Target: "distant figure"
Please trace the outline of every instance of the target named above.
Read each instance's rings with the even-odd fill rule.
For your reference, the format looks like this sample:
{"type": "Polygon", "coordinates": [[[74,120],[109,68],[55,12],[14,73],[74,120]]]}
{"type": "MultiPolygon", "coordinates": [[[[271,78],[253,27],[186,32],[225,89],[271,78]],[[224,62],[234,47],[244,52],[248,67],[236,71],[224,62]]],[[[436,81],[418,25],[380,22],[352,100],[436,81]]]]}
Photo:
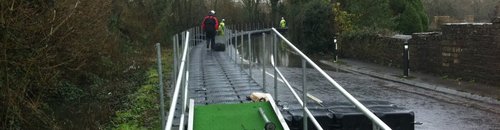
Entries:
{"type": "Polygon", "coordinates": [[[203,21],[201,27],[202,25],[202,30],[205,32],[207,40],[207,49],[208,49],[214,45],[215,43],[216,30],[218,30],[219,25],[218,20],[215,16],[215,11],[213,10],[211,10],[208,15],[204,17],[203,21]]]}
{"type": "Polygon", "coordinates": [[[224,36],[225,26],[225,22],[224,24],[225,19],[222,19],[222,21],[219,25],[219,30],[218,28],[219,34],[220,35],[224,36]]]}
{"type": "Polygon", "coordinates": [[[285,17],[282,17],[280,23],[280,27],[283,29],[287,28],[286,27],[286,22],[284,18],[285,17]]]}

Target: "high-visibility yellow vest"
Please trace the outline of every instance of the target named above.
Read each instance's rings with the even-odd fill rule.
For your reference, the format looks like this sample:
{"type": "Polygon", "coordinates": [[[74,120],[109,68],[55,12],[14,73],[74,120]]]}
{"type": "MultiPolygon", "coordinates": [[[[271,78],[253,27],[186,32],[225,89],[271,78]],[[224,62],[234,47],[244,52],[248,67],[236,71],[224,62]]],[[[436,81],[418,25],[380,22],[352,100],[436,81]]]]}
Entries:
{"type": "Polygon", "coordinates": [[[280,27],[282,28],[286,28],[286,22],[283,18],[280,22],[280,27]]]}
{"type": "Polygon", "coordinates": [[[221,22],[219,25],[219,29],[218,27],[220,34],[220,35],[224,35],[225,26],[224,22],[221,22]]]}

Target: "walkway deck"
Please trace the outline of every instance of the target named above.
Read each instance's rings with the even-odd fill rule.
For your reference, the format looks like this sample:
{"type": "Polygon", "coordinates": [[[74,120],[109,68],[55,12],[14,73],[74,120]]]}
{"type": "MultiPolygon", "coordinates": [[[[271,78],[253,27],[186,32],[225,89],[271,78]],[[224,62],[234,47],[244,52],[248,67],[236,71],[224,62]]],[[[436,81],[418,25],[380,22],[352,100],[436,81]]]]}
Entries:
{"type": "MultiPolygon", "coordinates": [[[[258,84],[255,80],[251,79],[249,75],[229,58],[225,52],[209,51],[207,50],[205,42],[201,39],[201,43],[193,47],[190,53],[189,76],[189,87],[188,94],[189,98],[194,99],[196,106],[214,104],[231,104],[246,103],[251,102],[246,98],[253,92],[264,92],[264,88],[258,84]]],[[[179,102],[176,109],[176,116],[175,114],[176,121],[180,116],[180,102],[179,102]]],[[[179,125],[179,122],[174,122],[174,128],[179,125]]],[[[221,42],[221,38],[217,38],[217,42],[221,42]]]]}
{"type": "MultiPolygon", "coordinates": [[[[189,84],[188,97],[195,100],[195,105],[200,106],[214,104],[233,104],[246,103],[251,102],[246,98],[253,92],[266,92],[266,89],[259,85],[263,82],[257,82],[247,73],[246,69],[241,68],[239,64],[237,64],[224,52],[208,51],[204,42],[193,47],[190,53],[189,66],[189,84]]],[[[351,103],[334,101],[325,101],[321,104],[308,100],[307,105],[312,114],[322,126],[325,130],[342,129],[372,129],[372,123],[368,118],[351,103]]],[[[389,123],[391,127],[398,129],[413,129],[414,116],[413,112],[384,101],[361,101],[364,105],[385,121],[389,123]]],[[[275,100],[290,129],[302,129],[303,115],[302,107],[294,100],[289,92],[279,94],[280,98],[275,100]]],[[[177,121],[180,115],[180,101],[177,106],[173,130],[180,125],[177,121]]],[[[261,74],[254,74],[255,79],[262,79],[261,74]]],[[[308,129],[314,129],[314,125],[309,121],[308,129]]],[[[272,87],[268,87],[267,92],[271,93],[275,90],[269,89],[272,87]]],[[[283,87],[277,92],[288,91],[283,87]]],[[[273,81],[271,79],[266,81],[268,85],[273,81]]],[[[220,37],[217,41],[222,44],[220,37]]],[[[227,51],[233,47],[226,47],[227,51]]],[[[250,71],[256,71],[255,69],[250,71]]]]}
{"type": "Polygon", "coordinates": [[[225,52],[221,52],[209,51],[205,48],[205,44],[195,46],[192,50],[190,62],[189,97],[195,99],[195,105],[220,104],[242,103],[247,102],[246,97],[252,92],[263,92],[264,90],[259,84],[249,77],[249,75],[230,59],[225,52]]]}

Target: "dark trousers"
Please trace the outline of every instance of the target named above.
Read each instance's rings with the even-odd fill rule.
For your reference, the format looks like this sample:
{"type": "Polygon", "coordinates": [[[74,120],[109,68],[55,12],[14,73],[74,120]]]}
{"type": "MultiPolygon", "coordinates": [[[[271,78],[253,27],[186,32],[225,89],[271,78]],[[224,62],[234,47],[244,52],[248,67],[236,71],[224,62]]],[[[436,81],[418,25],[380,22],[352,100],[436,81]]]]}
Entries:
{"type": "Polygon", "coordinates": [[[206,37],[207,47],[208,49],[210,44],[213,49],[215,42],[215,35],[216,35],[215,31],[211,32],[213,31],[207,31],[206,33],[206,37]]]}

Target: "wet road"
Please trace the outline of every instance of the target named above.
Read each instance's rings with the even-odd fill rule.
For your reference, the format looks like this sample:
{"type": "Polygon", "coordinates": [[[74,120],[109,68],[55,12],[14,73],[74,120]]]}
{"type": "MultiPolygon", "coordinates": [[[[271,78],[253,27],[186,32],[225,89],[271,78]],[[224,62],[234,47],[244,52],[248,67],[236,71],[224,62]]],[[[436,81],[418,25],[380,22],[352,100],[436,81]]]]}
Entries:
{"type": "MultiPolygon", "coordinates": [[[[390,81],[383,80],[360,74],[344,72],[330,68],[331,71],[326,71],[330,76],[356,98],[359,100],[373,100],[388,101],[398,106],[414,111],[415,115],[415,121],[423,123],[420,125],[416,125],[414,129],[421,130],[500,130],[500,112],[494,112],[489,109],[477,104],[483,104],[477,101],[415,87],[390,81]]],[[[306,71],[307,77],[306,84],[308,93],[313,95],[323,101],[347,102],[347,99],[342,96],[339,91],[324,78],[314,69],[308,68],[306,71]]],[[[302,69],[294,67],[301,65],[299,60],[280,46],[278,62],[280,65],[280,70],[301,97],[302,85],[302,69]]],[[[279,92],[278,100],[288,102],[295,102],[291,93],[285,86],[283,82],[279,82],[278,86],[279,92]]],[[[272,76],[273,71],[270,67],[269,62],[267,66],[265,77],[266,81],[265,85],[267,92],[274,93],[274,80],[272,76]]],[[[261,66],[254,65],[252,71],[252,77],[261,85],[263,81],[261,66]]],[[[258,49],[252,50],[255,57],[262,57],[262,53],[268,54],[272,53],[270,44],[265,44],[265,53],[258,49]]],[[[254,39],[252,45],[255,49],[263,43],[258,38],[254,39]]],[[[244,58],[248,60],[248,55],[245,54],[246,48],[242,52],[244,58]]],[[[500,107],[500,104],[488,104],[487,106],[500,107]]],[[[254,62],[263,61],[258,58],[254,58],[254,62]]],[[[265,43],[270,43],[271,39],[268,37],[265,43]]],[[[229,50],[234,52],[233,48],[229,46],[229,50]]],[[[242,47],[246,46],[246,39],[242,47]]],[[[266,58],[266,63],[270,58],[266,58]]],[[[238,48],[242,46],[240,43],[238,48]]]]}
{"type": "MultiPolygon", "coordinates": [[[[481,130],[500,129],[500,114],[482,109],[470,104],[475,101],[454,96],[409,86],[402,84],[370,77],[365,75],[336,71],[327,71],[328,74],[350,93],[359,100],[373,100],[388,101],[398,106],[412,110],[415,114],[415,121],[423,123],[422,125],[416,125],[414,129],[421,130],[481,130]]],[[[307,81],[306,85],[308,93],[313,95],[323,101],[334,101],[347,102],[347,99],[342,96],[332,85],[315,70],[311,69],[306,69],[307,81]]],[[[302,89],[302,68],[294,68],[282,67],[280,70],[288,80],[293,87],[298,90],[299,96],[302,89]]],[[[279,90],[279,100],[291,102],[293,98],[290,92],[285,87],[281,81],[278,88],[279,90]]],[[[274,89],[272,86],[274,81],[272,76],[273,72],[268,67],[266,77],[266,89],[272,94],[274,89]]],[[[262,70],[253,69],[253,77],[260,83],[262,83],[262,70]]]]}

